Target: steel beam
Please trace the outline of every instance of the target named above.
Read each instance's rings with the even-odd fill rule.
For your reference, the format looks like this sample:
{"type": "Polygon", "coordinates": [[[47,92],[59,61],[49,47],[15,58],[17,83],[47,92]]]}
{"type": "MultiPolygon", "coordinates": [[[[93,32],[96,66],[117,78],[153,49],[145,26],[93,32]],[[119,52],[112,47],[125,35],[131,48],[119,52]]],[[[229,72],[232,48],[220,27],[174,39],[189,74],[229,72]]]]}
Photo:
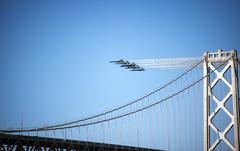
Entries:
{"type": "Polygon", "coordinates": [[[162,151],[160,150],[146,148],[136,147],[120,145],[102,143],[88,142],[86,141],[68,140],[53,138],[42,137],[32,136],[25,136],[8,134],[4,134],[0,133],[0,150],[2,151],[19,150],[21,151],[26,150],[39,150],[37,151],[46,150],[48,151],[53,150],[58,151],[62,150],[73,151],[98,151],[103,150],[112,151],[116,150],[117,151],[140,151],[138,150],[145,151],[162,151]],[[11,148],[7,147],[11,145],[11,148]]]}

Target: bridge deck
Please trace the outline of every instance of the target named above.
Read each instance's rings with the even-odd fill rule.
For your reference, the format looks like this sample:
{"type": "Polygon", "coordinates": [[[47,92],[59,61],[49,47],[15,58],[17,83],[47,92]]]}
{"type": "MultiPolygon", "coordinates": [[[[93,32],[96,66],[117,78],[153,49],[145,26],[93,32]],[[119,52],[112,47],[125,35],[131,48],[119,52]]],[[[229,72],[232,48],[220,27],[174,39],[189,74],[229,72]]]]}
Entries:
{"type": "Polygon", "coordinates": [[[72,140],[67,140],[55,138],[42,137],[32,136],[24,136],[20,135],[4,134],[0,133],[0,151],[25,150],[29,151],[34,150],[52,150],[56,151],[63,150],[72,150],[83,151],[81,150],[88,151],[106,151],[104,150],[111,151],[152,151],[156,149],[153,149],[143,148],[127,146],[110,144],[100,143],[82,141],[72,140]]]}

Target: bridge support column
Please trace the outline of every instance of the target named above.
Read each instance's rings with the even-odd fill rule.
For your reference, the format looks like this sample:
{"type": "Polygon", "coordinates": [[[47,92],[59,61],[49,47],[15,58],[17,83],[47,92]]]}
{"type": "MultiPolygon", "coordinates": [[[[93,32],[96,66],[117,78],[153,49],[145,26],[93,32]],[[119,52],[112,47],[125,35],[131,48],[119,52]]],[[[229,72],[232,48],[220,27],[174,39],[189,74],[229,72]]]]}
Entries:
{"type": "Polygon", "coordinates": [[[231,51],[223,52],[220,50],[213,53],[205,53],[204,56],[205,60],[203,64],[203,72],[204,76],[208,76],[204,80],[203,92],[204,116],[204,151],[210,151],[214,150],[219,147],[220,143],[224,143],[226,148],[227,147],[234,151],[239,151],[240,147],[239,146],[239,135],[240,137],[239,128],[239,111],[238,88],[238,76],[237,51],[233,50],[231,51]],[[217,93],[214,91],[220,82],[226,86],[226,89],[221,91],[228,91],[224,93],[217,93]],[[231,100],[232,111],[231,112],[225,103],[231,100]],[[226,125],[220,128],[218,124],[214,123],[216,116],[220,116],[217,118],[221,126],[222,125],[226,125]],[[232,129],[232,138],[228,138],[227,135],[230,131],[232,129]],[[228,81],[225,76],[227,72],[231,75],[228,81]],[[225,119],[223,116],[217,115],[221,113],[220,112],[226,116],[225,119]],[[227,62],[219,68],[217,67],[224,62],[227,62]],[[231,120],[227,120],[226,117],[229,119],[231,120]],[[215,106],[212,105],[215,104],[215,106]]]}

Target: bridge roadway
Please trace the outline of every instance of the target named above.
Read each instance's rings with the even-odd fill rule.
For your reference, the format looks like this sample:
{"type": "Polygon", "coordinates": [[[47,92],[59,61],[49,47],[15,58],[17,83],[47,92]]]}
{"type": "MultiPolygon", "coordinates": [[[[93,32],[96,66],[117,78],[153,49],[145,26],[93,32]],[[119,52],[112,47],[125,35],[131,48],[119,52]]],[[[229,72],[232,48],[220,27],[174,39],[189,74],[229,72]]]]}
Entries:
{"type": "Polygon", "coordinates": [[[119,145],[100,143],[72,140],[67,140],[55,138],[42,137],[34,136],[26,136],[20,135],[6,134],[0,133],[0,151],[36,151],[34,150],[40,151],[44,150],[45,151],[71,151],[69,150],[78,151],[161,151],[159,150],[145,148],[135,147],[119,145]]]}

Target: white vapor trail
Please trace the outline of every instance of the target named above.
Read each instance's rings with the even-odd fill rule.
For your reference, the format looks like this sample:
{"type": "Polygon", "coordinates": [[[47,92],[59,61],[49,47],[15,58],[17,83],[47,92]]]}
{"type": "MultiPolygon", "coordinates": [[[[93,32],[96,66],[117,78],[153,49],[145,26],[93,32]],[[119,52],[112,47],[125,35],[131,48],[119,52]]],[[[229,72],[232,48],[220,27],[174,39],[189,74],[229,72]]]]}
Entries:
{"type": "Polygon", "coordinates": [[[155,59],[148,59],[134,60],[130,60],[130,62],[133,62],[138,65],[142,67],[148,69],[146,68],[151,68],[168,69],[179,69],[190,68],[196,64],[203,59],[201,58],[203,57],[192,57],[188,58],[173,58],[155,59]]]}

